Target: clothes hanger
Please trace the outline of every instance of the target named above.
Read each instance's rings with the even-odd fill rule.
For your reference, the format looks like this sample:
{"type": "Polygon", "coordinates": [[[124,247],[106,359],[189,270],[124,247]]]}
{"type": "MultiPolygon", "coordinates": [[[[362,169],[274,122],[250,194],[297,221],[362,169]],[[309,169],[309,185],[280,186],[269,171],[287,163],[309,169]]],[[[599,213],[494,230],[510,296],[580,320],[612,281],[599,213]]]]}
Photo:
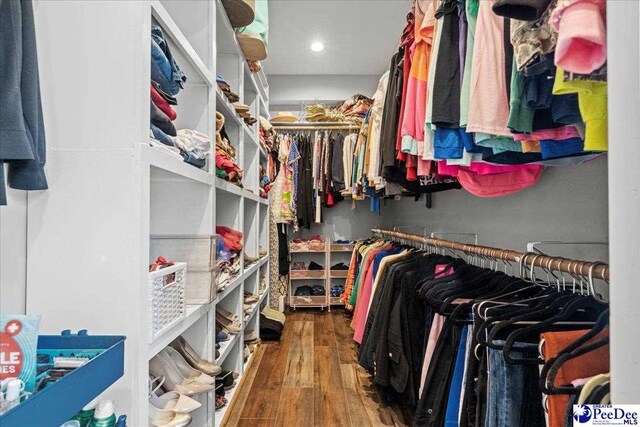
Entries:
{"type": "Polygon", "coordinates": [[[563,327],[572,325],[579,326],[583,326],[590,323],[592,325],[595,323],[581,321],[577,322],[571,321],[573,315],[579,312],[587,316],[592,313],[601,313],[604,307],[600,302],[589,296],[582,296],[582,295],[567,304],[555,315],[547,319],[533,322],[533,325],[518,329],[510,333],[503,348],[504,358],[509,363],[541,364],[540,358],[516,358],[512,356],[512,350],[517,340],[532,334],[538,334],[552,327],[561,325],[563,327]]]}
{"type": "Polygon", "coordinates": [[[539,382],[541,391],[546,394],[565,394],[570,393],[575,389],[571,387],[554,387],[555,379],[561,366],[567,361],[587,352],[608,344],[609,337],[594,342],[587,346],[581,347],[594,338],[609,325],[609,310],[608,308],[601,313],[592,329],[560,351],[556,356],[547,360],[541,370],[539,382]],[[581,348],[586,350],[578,353],[581,348]]]}

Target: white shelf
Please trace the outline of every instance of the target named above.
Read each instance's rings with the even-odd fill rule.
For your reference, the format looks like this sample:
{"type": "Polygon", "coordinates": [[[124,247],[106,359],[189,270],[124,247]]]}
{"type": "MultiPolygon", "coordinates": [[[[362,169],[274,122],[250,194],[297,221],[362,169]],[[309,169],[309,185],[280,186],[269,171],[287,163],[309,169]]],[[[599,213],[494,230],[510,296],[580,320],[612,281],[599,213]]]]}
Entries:
{"type": "Polygon", "coordinates": [[[243,195],[244,191],[242,188],[234,184],[224,180],[216,176],[215,183],[216,189],[232,194],[239,196],[243,195]]]}
{"type": "Polygon", "coordinates": [[[266,255],[265,256],[261,258],[258,262],[258,263],[261,267],[263,265],[268,261],[269,257],[270,256],[266,255]]]}
{"type": "Polygon", "coordinates": [[[164,173],[151,174],[152,180],[190,180],[207,185],[213,185],[214,176],[206,171],[195,167],[180,160],[174,157],[160,149],[151,146],[145,143],[141,143],[141,153],[143,160],[147,165],[152,166],[164,171],[164,173]]]}
{"type": "MultiPolygon", "coordinates": [[[[215,411],[215,426],[217,427],[222,425],[222,422],[229,407],[231,406],[233,398],[235,394],[239,389],[239,385],[243,375],[241,372],[236,380],[236,385],[231,389],[225,391],[225,397],[228,403],[224,407],[219,409],[215,411]]],[[[251,357],[248,359],[251,360],[251,357]]]]}
{"type": "Polygon", "coordinates": [[[244,191],[244,197],[247,199],[257,202],[259,201],[260,197],[258,194],[245,190],[244,191]]]}
{"type": "Polygon", "coordinates": [[[180,50],[183,55],[187,58],[193,67],[208,86],[212,87],[217,85],[213,79],[214,73],[207,68],[192,46],[159,0],[151,0],[151,11],[152,15],[161,25],[166,35],[168,35],[180,50]]]}
{"type": "Polygon", "coordinates": [[[243,274],[245,279],[255,272],[259,268],[260,264],[259,261],[254,262],[256,263],[251,264],[251,266],[245,269],[243,274]]]}
{"type": "Polygon", "coordinates": [[[260,93],[260,95],[264,102],[267,103],[269,99],[268,88],[268,84],[265,72],[263,67],[259,72],[255,74],[256,78],[257,85],[260,93]]]}
{"type": "Polygon", "coordinates": [[[245,134],[249,137],[250,142],[254,144],[255,146],[260,147],[260,146],[257,133],[252,132],[248,125],[247,126],[245,122],[244,129],[245,134]]]}
{"type": "Polygon", "coordinates": [[[235,334],[230,334],[230,338],[226,341],[220,343],[220,347],[219,351],[220,353],[220,357],[216,359],[215,363],[220,367],[230,353],[233,347],[239,340],[243,333],[244,329],[242,330],[235,334]]]}
{"type": "Polygon", "coordinates": [[[229,119],[232,119],[234,124],[238,126],[245,126],[244,120],[238,114],[233,106],[229,101],[220,88],[216,86],[216,110],[223,114],[227,120],[226,119],[225,125],[229,125],[229,119]]]}
{"type": "Polygon", "coordinates": [[[250,82],[250,86],[244,89],[248,89],[252,92],[255,93],[258,98],[259,94],[259,91],[257,82],[253,74],[249,68],[248,64],[245,60],[243,63],[244,74],[245,76],[245,82],[248,81],[250,82]]]}
{"type": "Polygon", "coordinates": [[[260,311],[260,307],[266,297],[268,293],[268,290],[267,290],[261,294],[257,302],[253,304],[252,305],[252,309],[250,313],[246,316],[245,317],[244,324],[244,328],[249,323],[256,314],[256,313],[260,311]]]}
{"type": "Polygon", "coordinates": [[[265,99],[261,94],[259,97],[259,113],[268,120],[271,118],[265,99]]]}
{"type": "Polygon", "coordinates": [[[244,278],[242,273],[241,272],[223,291],[219,292],[215,300],[214,301],[214,305],[217,304],[224,299],[232,292],[242,283],[243,279],[244,278]]]}
{"type": "Polygon", "coordinates": [[[261,197],[260,198],[259,202],[264,205],[269,205],[269,200],[267,197],[266,199],[261,197]]]}
{"type": "Polygon", "coordinates": [[[260,155],[260,157],[267,161],[268,158],[267,153],[266,151],[260,143],[259,143],[258,147],[260,155]]]}
{"type": "Polygon", "coordinates": [[[212,304],[204,304],[200,305],[187,305],[185,318],[175,325],[170,329],[154,340],[154,342],[150,344],[148,354],[148,359],[152,358],[175,339],[188,329],[211,309],[212,304]]]}

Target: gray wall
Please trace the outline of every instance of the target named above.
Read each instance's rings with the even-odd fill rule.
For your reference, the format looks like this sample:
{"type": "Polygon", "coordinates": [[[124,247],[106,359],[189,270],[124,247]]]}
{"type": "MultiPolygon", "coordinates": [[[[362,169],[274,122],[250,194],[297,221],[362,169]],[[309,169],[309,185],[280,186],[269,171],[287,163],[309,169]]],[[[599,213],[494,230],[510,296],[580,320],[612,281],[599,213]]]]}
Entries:
{"type": "Polygon", "coordinates": [[[356,201],[354,206],[351,200],[345,200],[338,203],[332,208],[323,208],[324,220],[322,224],[312,224],[311,230],[300,229],[298,233],[291,233],[292,238],[307,237],[318,234],[330,237],[332,240],[341,239],[352,239],[365,238],[371,235],[370,229],[373,227],[378,227],[383,225],[385,211],[382,216],[369,210],[369,199],[363,201],[356,201]]]}
{"type": "Polygon", "coordinates": [[[284,111],[299,111],[301,104],[310,104],[316,102],[323,102],[330,105],[346,99],[357,93],[372,97],[377,87],[381,75],[269,75],[270,98],[269,102],[271,112],[284,111]]]}
{"type": "MultiPolygon", "coordinates": [[[[543,173],[541,180],[534,186],[509,196],[497,198],[480,198],[462,190],[457,190],[434,194],[432,209],[425,209],[424,195],[417,203],[407,197],[399,201],[388,200],[382,209],[382,215],[370,213],[368,200],[357,202],[355,211],[351,209],[352,201],[341,202],[337,207],[322,210],[326,218],[322,225],[314,225],[311,230],[304,230],[301,235],[323,234],[333,238],[357,238],[370,235],[370,228],[380,226],[391,228],[398,226],[425,227],[430,231],[477,233],[479,244],[525,251],[527,241],[608,241],[607,180],[607,158],[604,156],[584,164],[571,167],[547,168],[543,173]]],[[[607,259],[606,247],[581,247],[544,248],[550,253],[583,259],[607,259]]]]}
{"type": "Polygon", "coordinates": [[[512,195],[498,198],[479,198],[463,190],[436,193],[433,197],[433,207],[429,210],[424,207],[424,198],[417,203],[407,199],[397,202],[389,202],[383,214],[384,224],[388,226],[425,226],[430,231],[467,232],[478,234],[480,244],[524,251],[527,242],[549,240],[580,241],[608,241],[607,180],[607,157],[601,157],[588,163],[571,167],[547,168],[536,185],[512,195]]]}

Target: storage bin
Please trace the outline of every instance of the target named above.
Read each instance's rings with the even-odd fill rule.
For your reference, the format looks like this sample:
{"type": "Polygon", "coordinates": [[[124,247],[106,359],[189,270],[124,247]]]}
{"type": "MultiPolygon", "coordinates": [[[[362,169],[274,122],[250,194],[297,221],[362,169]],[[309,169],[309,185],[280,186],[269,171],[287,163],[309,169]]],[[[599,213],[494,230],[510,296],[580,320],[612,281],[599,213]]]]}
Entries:
{"type": "Polygon", "coordinates": [[[187,264],[187,271],[189,278],[185,291],[185,298],[186,304],[210,304],[217,296],[218,289],[217,280],[219,269],[220,268],[204,269],[193,268],[187,264]]]}
{"type": "Polygon", "coordinates": [[[330,277],[335,278],[346,278],[348,274],[348,270],[330,270],[330,277]]]}
{"type": "Polygon", "coordinates": [[[149,273],[149,279],[150,291],[149,296],[150,324],[150,344],[161,334],[185,317],[186,308],[185,295],[185,286],[187,273],[186,269],[187,265],[183,262],[178,262],[172,266],[164,268],[160,270],[149,273]]]}
{"type": "Polygon", "coordinates": [[[312,243],[308,243],[309,250],[314,251],[325,251],[326,247],[324,242],[310,242],[312,243]]]}
{"type": "Polygon", "coordinates": [[[159,256],[172,260],[178,260],[187,264],[187,271],[189,278],[185,290],[185,304],[206,304],[211,302],[217,297],[217,277],[219,270],[216,265],[216,260],[218,235],[202,235],[180,236],[158,235],[151,237],[150,250],[151,259],[155,259],[159,256]]]}
{"type": "Polygon", "coordinates": [[[34,394],[29,398],[0,416],[0,426],[5,427],[46,426],[59,426],[69,419],[123,375],[124,371],[124,344],[126,336],[89,336],[86,330],[80,330],[76,336],[69,331],[63,331],[61,335],[42,335],[38,336],[37,355],[73,355],[91,358],[88,362],[49,386],[34,394]]]}
{"type": "Polygon", "coordinates": [[[211,269],[215,268],[216,263],[217,243],[218,235],[193,235],[185,236],[163,235],[156,235],[150,237],[150,258],[155,259],[159,256],[176,261],[185,262],[189,268],[207,269],[211,269]]]}
{"type": "Polygon", "coordinates": [[[323,279],[325,276],[325,270],[291,270],[290,273],[291,279],[323,279]]]}
{"type": "Polygon", "coordinates": [[[332,243],[330,246],[330,251],[333,252],[352,252],[354,248],[354,244],[340,244],[332,243]]]}

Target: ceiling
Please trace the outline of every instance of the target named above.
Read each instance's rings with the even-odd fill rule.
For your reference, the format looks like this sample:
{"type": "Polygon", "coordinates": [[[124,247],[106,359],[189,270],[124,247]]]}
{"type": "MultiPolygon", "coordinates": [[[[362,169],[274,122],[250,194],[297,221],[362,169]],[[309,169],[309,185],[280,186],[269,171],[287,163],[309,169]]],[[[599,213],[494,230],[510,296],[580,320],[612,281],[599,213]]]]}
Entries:
{"type": "Polygon", "coordinates": [[[291,74],[296,75],[311,74],[315,75],[322,74],[380,75],[387,69],[390,58],[397,48],[400,36],[406,22],[406,15],[412,3],[408,0],[269,0],[269,21],[268,58],[263,64],[267,74],[291,74]],[[311,51],[310,46],[313,41],[322,41],[325,45],[325,49],[319,53],[311,51]]]}

